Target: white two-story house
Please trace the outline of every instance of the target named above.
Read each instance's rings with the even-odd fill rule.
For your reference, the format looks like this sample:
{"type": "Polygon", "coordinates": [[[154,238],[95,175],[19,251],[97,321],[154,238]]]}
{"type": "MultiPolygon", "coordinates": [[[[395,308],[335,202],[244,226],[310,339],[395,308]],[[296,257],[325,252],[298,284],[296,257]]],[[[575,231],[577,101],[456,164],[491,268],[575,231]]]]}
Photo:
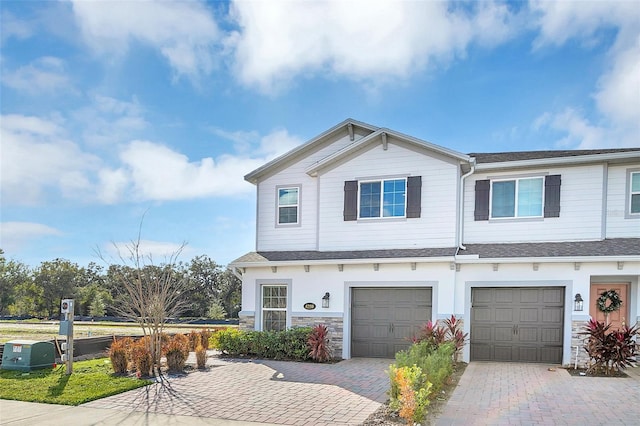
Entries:
{"type": "Polygon", "coordinates": [[[465,154],[387,129],[349,119],[247,175],[245,179],[257,186],[256,250],[235,260],[230,266],[242,280],[242,329],[271,330],[322,323],[330,328],[336,357],[392,357],[424,323],[454,316],[462,320],[470,339],[462,359],[557,363],[572,363],[580,337],[577,333],[591,315],[603,320],[595,301],[604,290],[616,290],[623,300],[622,308],[607,318],[615,327],[640,321],[640,148],[576,151],[555,151],[465,154]]]}

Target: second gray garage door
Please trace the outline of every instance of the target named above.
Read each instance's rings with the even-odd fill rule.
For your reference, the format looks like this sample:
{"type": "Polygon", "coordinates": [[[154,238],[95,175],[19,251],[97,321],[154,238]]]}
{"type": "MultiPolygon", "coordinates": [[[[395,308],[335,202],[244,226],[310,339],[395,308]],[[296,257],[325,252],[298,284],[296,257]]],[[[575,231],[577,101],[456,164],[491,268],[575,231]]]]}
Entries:
{"type": "Polygon", "coordinates": [[[407,348],[410,344],[410,338],[417,334],[419,327],[431,320],[432,294],[431,288],[353,288],[351,298],[351,355],[355,357],[368,357],[393,358],[396,352],[407,348]]]}
{"type": "Polygon", "coordinates": [[[534,288],[472,288],[472,299],[470,340],[471,360],[553,363],[562,363],[564,296],[564,287],[536,287],[534,288]]]}

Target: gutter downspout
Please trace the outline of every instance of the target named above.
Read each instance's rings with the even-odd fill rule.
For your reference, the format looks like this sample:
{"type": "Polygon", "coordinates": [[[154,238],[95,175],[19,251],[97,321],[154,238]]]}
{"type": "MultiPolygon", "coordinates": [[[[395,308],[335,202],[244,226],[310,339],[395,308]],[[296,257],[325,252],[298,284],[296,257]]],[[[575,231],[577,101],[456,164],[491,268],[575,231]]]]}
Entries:
{"type": "Polygon", "coordinates": [[[464,250],[466,249],[463,243],[464,217],[464,182],[466,178],[475,172],[476,163],[476,159],[472,157],[470,163],[470,171],[461,176],[460,181],[460,202],[458,216],[458,248],[456,251],[456,257],[460,249],[464,250]]]}
{"type": "Polygon", "coordinates": [[[238,279],[242,281],[243,275],[242,276],[242,272],[239,271],[237,267],[233,266],[234,267],[230,268],[232,272],[238,279]]]}

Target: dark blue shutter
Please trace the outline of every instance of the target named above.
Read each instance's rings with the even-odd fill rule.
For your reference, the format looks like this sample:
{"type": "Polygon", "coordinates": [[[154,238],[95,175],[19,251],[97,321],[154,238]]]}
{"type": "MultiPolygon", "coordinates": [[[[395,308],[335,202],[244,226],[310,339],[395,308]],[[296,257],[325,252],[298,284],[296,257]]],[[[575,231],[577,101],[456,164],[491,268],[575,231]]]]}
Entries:
{"type": "Polygon", "coordinates": [[[489,208],[490,186],[490,180],[478,180],[475,184],[475,208],[474,217],[475,221],[489,220],[489,208]]]}
{"type": "Polygon", "coordinates": [[[421,176],[412,176],[407,178],[407,205],[406,218],[419,218],[421,215],[421,176]]]}
{"type": "Polygon", "coordinates": [[[545,189],[544,212],[544,217],[560,217],[560,197],[561,175],[548,175],[545,179],[545,189]]]}
{"type": "Polygon", "coordinates": [[[353,221],[357,220],[357,203],[358,185],[358,181],[345,181],[344,186],[344,212],[343,210],[344,221],[353,221]]]}

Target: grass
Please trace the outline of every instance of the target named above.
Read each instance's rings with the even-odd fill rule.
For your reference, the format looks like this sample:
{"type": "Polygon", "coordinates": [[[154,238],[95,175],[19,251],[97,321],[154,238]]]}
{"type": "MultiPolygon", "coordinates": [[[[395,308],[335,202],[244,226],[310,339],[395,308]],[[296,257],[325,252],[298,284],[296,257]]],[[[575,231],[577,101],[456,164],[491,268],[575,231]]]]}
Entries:
{"type": "Polygon", "coordinates": [[[113,375],[110,361],[105,358],[74,362],[72,375],[65,375],[66,370],[64,365],[51,369],[36,370],[29,372],[24,372],[8,370],[0,370],[0,399],[4,399],[65,405],[77,405],[148,385],[151,381],[113,375]]]}
{"type": "MultiPolygon", "coordinates": [[[[45,321],[37,320],[19,321],[12,320],[8,321],[0,321],[0,345],[9,341],[18,339],[37,340],[51,340],[58,335],[59,327],[59,322],[55,321],[45,321]]],[[[76,321],[74,324],[74,338],[80,338],[94,336],[131,335],[143,335],[142,330],[138,324],[132,323],[85,322],[76,321]]],[[[238,327],[234,325],[211,325],[189,324],[167,324],[165,327],[165,332],[170,333],[183,333],[188,332],[193,329],[197,330],[206,329],[215,330],[229,327],[234,328],[238,327]]]]}

